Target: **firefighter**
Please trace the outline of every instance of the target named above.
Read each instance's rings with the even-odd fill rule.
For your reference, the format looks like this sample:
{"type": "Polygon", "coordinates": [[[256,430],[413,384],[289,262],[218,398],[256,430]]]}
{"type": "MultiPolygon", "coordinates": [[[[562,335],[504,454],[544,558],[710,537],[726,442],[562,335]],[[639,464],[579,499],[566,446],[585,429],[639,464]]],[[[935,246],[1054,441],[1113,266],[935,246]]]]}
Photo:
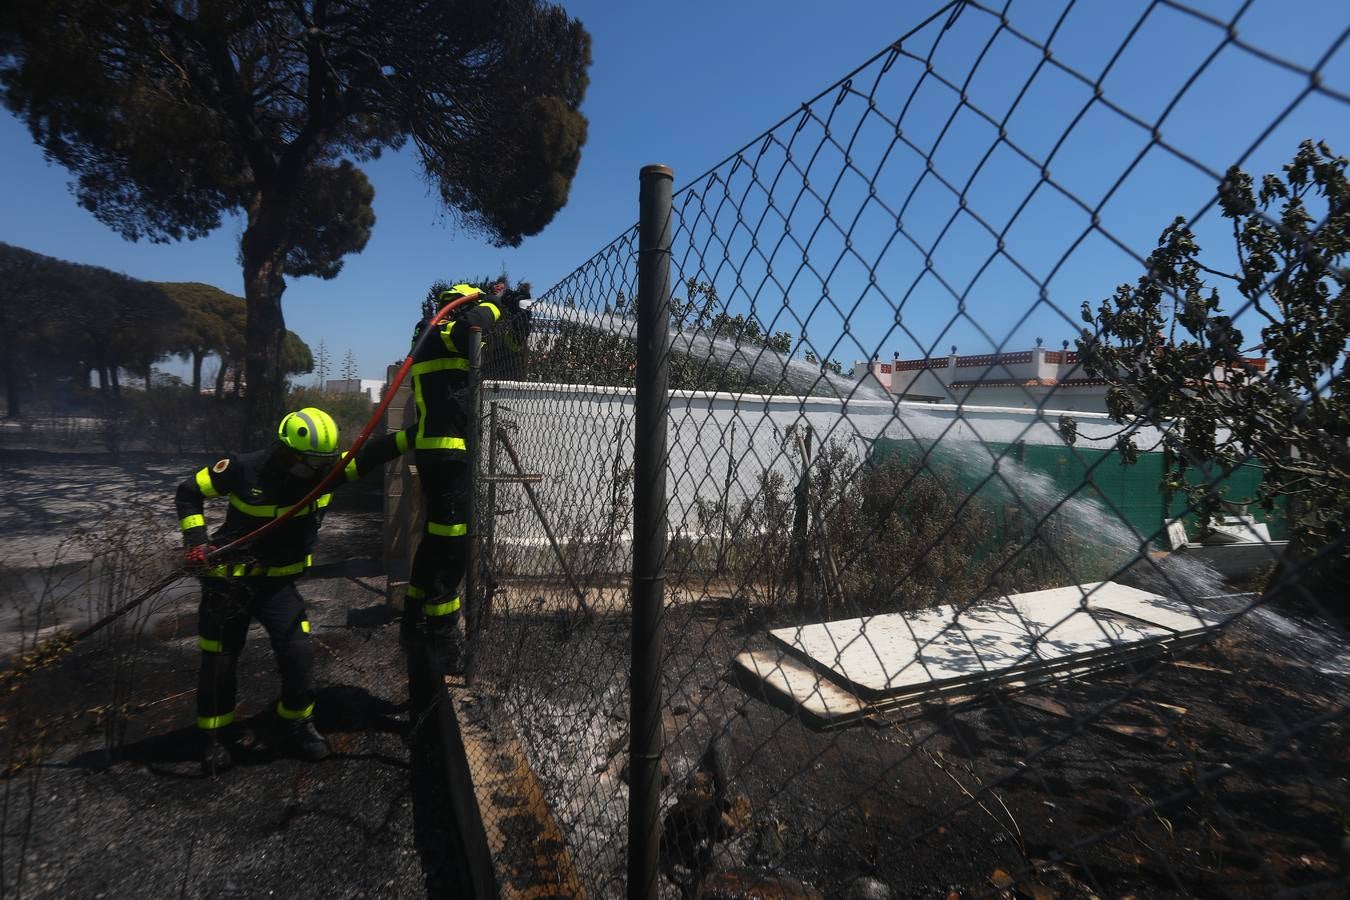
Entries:
{"type": "MultiPolygon", "coordinates": [[[[287,414],[279,424],[276,440],[266,449],[226,457],[186,478],[177,488],[176,503],[189,566],[200,577],[199,646],[202,652],[197,701],[197,724],[203,735],[202,769],[210,775],[229,767],[233,761],[224,737],[234,718],[237,662],[245,643],[250,618],[258,620],[269,636],[282,680],[281,694],[276,706],[291,751],[312,762],[325,758],[330,750],[324,737],[315,729],[310,624],[296,582],[308,565],[331,493],[324,493],[279,526],[243,549],[249,560],[206,565],[209,549],[241,538],[280,515],[306,496],[338,462],[338,427],[325,411],[311,407],[287,414]],[[227,497],[229,505],[223,523],[209,538],[204,517],[204,500],[227,497]]],[[[366,474],[410,448],[408,432],[396,432],[370,442],[344,468],[347,482],[366,474]]]]}
{"type": "Polygon", "coordinates": [[[413,447],[425,508],[425,526],[412,566],[400,630],[404,643],[427,642],[437,651],[448,671],[459,671],[461,650],[458,621],[462,602],[459,588],[467,567],[469,493],[471,485],[466,437],[471,415],[468,354],[472,327],[478,327],[484,336],[504,316],[513,323],[522,315],[518,298],[505,290],[504,280],[498,281],[490,300],[469,284],[459,284],[429,297],[414,337],[415,342],[435,309],[455,299],[475,294],[481,299],[457,311],[415,354],[410,372],[418,420],[413,429],[413,447]]]}

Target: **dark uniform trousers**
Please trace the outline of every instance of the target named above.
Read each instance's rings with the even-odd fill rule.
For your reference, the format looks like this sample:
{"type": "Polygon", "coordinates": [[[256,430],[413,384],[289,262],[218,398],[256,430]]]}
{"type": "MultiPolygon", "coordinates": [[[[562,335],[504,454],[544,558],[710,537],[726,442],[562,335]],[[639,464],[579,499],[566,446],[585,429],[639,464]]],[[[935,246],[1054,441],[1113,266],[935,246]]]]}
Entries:
{"type": "Polygon", "coordinates": [[[417,450],[414,455],[422,491],[426,504],[426,521],[421,540],[413,562],[406,605],[406,612],[414,618],[424,612],[430,626],[440,620],[449,627],[460,607],[460,583],[467,569],[469,492],[470,488],[469,465],[464,454],[435,450],[417,450]]]}
{"type": "Polygon", "coordinates": [[[198,726],[210,730],[231,724],[236,703],[236,671],[251,619],[255,619],[264,627],[270,639],[282,682],[282,695],[276,711],[285,720],[309,718],[314,706],[313,651],[304,603],[292,577],[254,576],[231,578],[215,577],[201,578],[202,597],[199,609],[199,644],[202,654],[198,694],[198,726]]]}

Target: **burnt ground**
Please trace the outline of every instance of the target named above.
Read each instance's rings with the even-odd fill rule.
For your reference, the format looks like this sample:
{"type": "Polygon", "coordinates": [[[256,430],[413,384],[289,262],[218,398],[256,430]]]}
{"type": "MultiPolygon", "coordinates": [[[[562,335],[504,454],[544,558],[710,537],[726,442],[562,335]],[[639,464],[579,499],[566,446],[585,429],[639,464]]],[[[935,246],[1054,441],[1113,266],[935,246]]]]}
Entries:
{"type": "MultiPolygon", "coordinates": [[[[1346,889],[1319,888],[1343,877],[1342,844],[1350,802],[1350,758],[1344,725],[1350,678],[1318,671],[1317,661],[1289,657],[1299,649],[1265,634],[1260,624],[1151,664],[1015,693],[992,693],[906,721],[895,718],[834,733],[814,733],[760,701],[734,703],[699,660],[676,691],[671,708],[691,710],[668,724],[679,748],[698,748],[700,712],[735,703],[733,716],[712,716],[727,737],[713,749],[750,806],[742,833],[732,839],[728,862],[755,862],[809,881],[833,897],[863,877],[877,878],[899,895],[987,894],[1009,885],[1030,896],[1270,896],[1285,890],[1308,889],[1334,896],[1346,889]]],[[[696,613],[673,631],[673,670],[690,650],[710,661],[728,658],[729,629],[696,613]]]]}
{"type": "MultiPolygon", "coordinates": [[[[1337,641],[1327,639],[1322,626],[1263,613],[1200,646],[1117,670],[1018,691],[1004,691],[835,731],[817,732],[727,680],[728,664],[740,649],[765,645],[763,622],[750,623],[718,602],[682,599],[675,593],[665,619],[665,734],[670,781],[662,794],[664,896],[742,896],[785,896],[762,888],[769,876],[798,880],[831,897],[1192,897],[1345,896],[1347,884],[1342,845],[1350,803],[1350,760],[1345,723],[1350,676],[1337,641]]],[[[514,591],[512,619],[494,624],[498,665],[485,671],[485,683],[498,678],[497,706],[519,732],[568,840],[570,854],[593,896],[621,896],[625,833],[628,633],[625,622],[610,617],[568,632],[553,615],[522,616],[532,594],[546,607],[552,596],[537,587],[514,591]]],[[[484,816],[511,814],[509,804],[484,816]]]]}
{"type": "MultiPolygon", "coordinates": [[[[441,790],[420,747],[421,729],[410,736],[405,666],[384,601],[384,578],[378,568],[381,499],[376,484],[363,492],[339,492],[331,509],[314,574],[301,582],[316,640],[317,724],[333,744],[333,757],[315,765],[293,759],[278,749],[277,721],[271,711],[279,687],[267,638],[255,624],[240,669],[240,716],[245,744],[236,767],[213,780],[200,775],[193,695],[196,679],[195,597],[186,588],[150,616],[131,616],[117,634],[92,637],[60,662],[0,691],[0,763],[0,897],[420,897],[453,893],[458,875],[450,866],[441,790]]],[[[200,460],[133,460],[129,477],[116,481],[117,464],[97,458],[24,460],[6,459],[2,480],[29,498],[42,495],[43,469],[51,483],[102,487],[101,503],[134,502],[140,493],[158,501],[172,519],[172,486],[200,460]]],[[[11,504],[3,534],[12,541],[59,532],[73,514],[59,504],[43,511],[11,504]]]]}
{"type": "MultiPolygon", "coordinates": [[[[709,886],[737,882],[746,897],[771,873],[808,884],[826,896],[1241,897],[1345,895],[1343,838],[1350,809],[1350,762],[1344,723],[1350,687],[1340,636],[1324,625],[1262,614],[1181,655],[1099,675],[821,733],[727,681],[728,663],[740,649],[763,645],[766,623],[697,592],[675,597],[666,618],[665,727],[669,781],[662,795],[664,896],[733,896],[709,886]]],[[[377,573],[379,495],[337,494],[325,531],[318,573],[302,582],[318,642],[319,722],[338,752],[314,767],[272,751],[275,680],[269,648],[255,627],[241,673],[241,711],[255,737],[240,766],[215,781],[198,775],[191,724],[197,654],[190,593],[110,640],[98,639],[1,697],[0,896],[420,897],[455,893],[440,796],[423,758],[407,751],[406,676],[383,605],[383,578],[377,573]]],[[[513,584],[500,598],[482,649],[480,727],[509,719],[555,819],[571,864],[591,897],[623,896],[629,643],[626,617],[610,613],[576,629],[560,613],[571,601],[558,586],[513,584]]],[[[106,489],[116,476],[106,460],[47,461],[56,477],[106,489]]],[[[152,502],[200,460],[143,461],[145,496],[152,502]]],[[[40,493],[46,466],[7,458],[0,473],[5,486],[40,493]]],[[[525,828],[519,797],[499,796],[484,805],[499,834],[525,828]]],[[[21,519],[3,519],[3,535],[22,544],[54,528],[21,519]]]]}

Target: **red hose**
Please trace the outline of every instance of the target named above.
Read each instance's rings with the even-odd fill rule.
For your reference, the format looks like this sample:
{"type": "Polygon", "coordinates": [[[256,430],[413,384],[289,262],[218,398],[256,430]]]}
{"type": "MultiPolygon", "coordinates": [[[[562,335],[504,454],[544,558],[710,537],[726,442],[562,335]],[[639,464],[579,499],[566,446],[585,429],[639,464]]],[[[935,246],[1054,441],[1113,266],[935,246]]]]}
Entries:
{"type": "Polygon", "coordinates": [[[415,356],[432,334],[436,326],[440,324],[449,313],[481,296],[481,292],[476,292],[446,303],[435,315],[414,344],[385,393],[384,397],[358,437],[332,470],[303,498],[289,508],[286,512],[249,533],[207,554],[207,561],[215,561],[227,554],[257,540],[290,519],[327,489],[344,471],[347,464],[364,445],[384,414],[411,367],[415,356]]]}

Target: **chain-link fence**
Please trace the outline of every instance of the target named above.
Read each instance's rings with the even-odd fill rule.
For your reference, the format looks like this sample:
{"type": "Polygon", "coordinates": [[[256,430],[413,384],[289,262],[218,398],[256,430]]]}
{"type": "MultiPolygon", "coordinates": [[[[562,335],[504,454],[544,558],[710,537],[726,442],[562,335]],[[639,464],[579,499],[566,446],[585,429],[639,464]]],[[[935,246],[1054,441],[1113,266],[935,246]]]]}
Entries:
{"type": "Polygon", "coordinates": [[[1258,176],[1292,160],[1304,138],[1345,149],[1347,67],[1344,11],[1288,28],[1279,9],[1249,3],[1221,13],[1178,2],[1127,5],[951,3],[732,156],[676,191],[658,221],[622,234],[537,302],[526,380],[486,385],[483,528],[489,587],[474,637],[471,763],[499,780],[477,789],[504,886],[532,877],[562,893],[598,896],[997,896],[1318,895],[1346,887],[1346,662],[1341,624],[1345,534],[1311,540],[1298,492],[1256,503],[1274,459],[1239,419],[1219,417],[1211,429],[1244,436],[1205,458],[1197,429],[1157,412],[1168,398],[1275,385],[1284,359],[1260,327],[1310,314],[1343,343],[1289,408],[1247,406],[1250,417],[1340,409],[1318,420],[1324,489],[1345,491],[1344,164],[1322,158],[1327,190],[1286,182],[1308,211],[1303,242],[1264,275],[1230,212],[1234,163],[1258,176]],[[1165,272],[1157,236],[1179,215],[1209,255],[1187,273],[1212,275],[1225,300],[1206,312],[1253,335],[1202,378],[1126,383],[1140,368],[1102,359],[1101,347],[1129,345],[1095,310],[1121,284],[1157,285],[1167,301],[1166,346],[1219,348],[1182,276],[1165,272]],[[1320,254],[1321,313],[1277,299],[1310,247],[1320,254]],[[663,506],[642,502],[660,478],[642,467],[654,417],[665,422],[663,506]],[[659,665],[659,698],[640,694],[650,665],[659,665]],[[662,540],[657,567],[643,568],[649,541],[662,540]],[[657,715],[658,746],[642,732],[657,715]],[[655,583],[661,608],[642,607],[655,583]]]}
{"type": "MultiPolygon", "coordinates": [[[[669,172],[643,170],[643,219],[538,299],[520,377],[482,385],[475,589],[466,594],[467,672],[406,701],[382,573],[352,563],[386,511],[328,516],[328,566],[303,581],[318,657],[318,718],[336,758],[310,769],[272,746],[273,662],[256,631],[241,672],[242,777],[199,779],[192,703],[199,661],[191,588],[180,582],[52,666],[32,651],[152,586],[178,563],[164,488],[204,463],[124,458],[115,474],[71,459],[39,478],[5,455],[6,566],[0,576],[7,670],[0,683],[5,769],[0,828],[0,895],[250,896],[302,883],[301,895],[440,896],[467,882],[451,865],[467,837],[486,839],[500,893],[515,896],[1328,896],[1347,887],[1345,573],[1345,166],[1303,139],[1348,145],[1346,15],[1333,5],[1298,23],[1277,3],[1236,5],[953,2],[737,152],[672,193],[669,172]],[[1293,160],[1279,187],[1260,181],[1246,198],[1232,163],[1258,176],[1293,160]],[[95,515],[87,502],[114,481],[125,486],[95,515]],[[1207,306],[1206,278],[1224,288],[1222,305],[1207,306]],[[434,711],[435,740],[411,754],[434,711]],[[1157,236],[1180,214],[1191,231],[1157,236]]],[[[395,534],[403,557],[417,528],[400,519],[395,534]]]]}

